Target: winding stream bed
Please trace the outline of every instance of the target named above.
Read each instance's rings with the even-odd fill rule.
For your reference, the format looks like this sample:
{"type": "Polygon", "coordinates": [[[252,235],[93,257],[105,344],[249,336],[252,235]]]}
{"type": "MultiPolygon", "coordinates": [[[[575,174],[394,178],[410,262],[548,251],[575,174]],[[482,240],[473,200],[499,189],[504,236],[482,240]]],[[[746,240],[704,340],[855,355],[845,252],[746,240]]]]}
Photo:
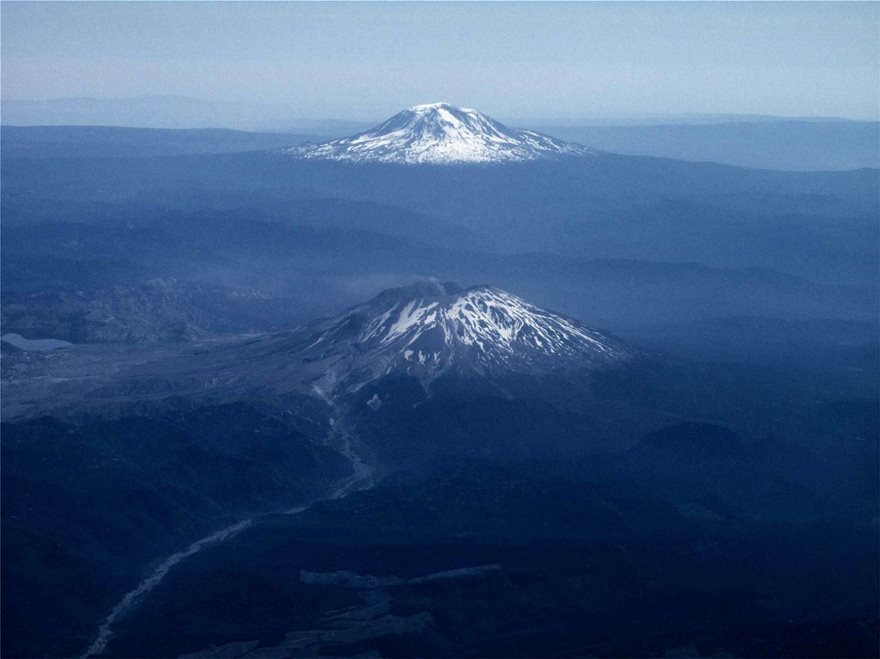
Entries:
{"type": "MultiPolygon", "coordinates": [[[[232,524],[192,543],[188,547],[165,558],[137,587],[125,594],[122,598],[112,609],[98,629],[95,640],[82,655],[80,659],[86,659],[103,653],[113,633],[113,626],[123,616],[138,605],[145,595],[158,586],[173,567],[206,548],[227,541],[249,527],[257,519],[272,513],[264,513],[232,524]]],[[[357,491],[367,489],[373,485],[374,468],[361,459],[355,448],[357,442],[353,434],[347,428],[345,421],[333,402],[325,398],[337,413],[331,420],[331,429],[326,442],[351,461],[353,476],[345,481],[328,496],[288,510],[283,514],[294,515],[304,512],[320,501],[337,500],[357,491]]]]}

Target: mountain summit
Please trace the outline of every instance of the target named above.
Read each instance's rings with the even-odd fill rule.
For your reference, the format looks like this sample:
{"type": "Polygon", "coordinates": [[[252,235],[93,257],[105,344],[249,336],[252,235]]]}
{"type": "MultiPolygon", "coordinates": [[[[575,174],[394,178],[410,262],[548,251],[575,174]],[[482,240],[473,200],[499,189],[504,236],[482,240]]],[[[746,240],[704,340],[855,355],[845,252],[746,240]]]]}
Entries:
{"type": "Polygon", "coordinates": [[[292,148],[287,152],[300,158],[358,162],[449,165],[462,164],[490,164],[587,155],[595,152],[587,147],[568,143],[531,131],[511,128],[473,109],[456,107],[446,102],[414,106],[395,115],[376,127],[356,135],[323,143],[292,148]]]}
{"type": "Polygon", "coordinates": [[[512,374],[537,375],[554,372],[591,370],[629,359],[635,353],[616,340],[564,316],[536,307],[505,291],[489,286],[479,286],[463,289],[454,284],[431,281],[389,290],[339,316],[313,323],[286,352],[292,352],[305,363],[320,365],[320,389],[335,392],[354,391],[366,383],[390,374],[404,374],[416,377],[425,385],[447,373],[465,376],[490,377],[512,374]]]}

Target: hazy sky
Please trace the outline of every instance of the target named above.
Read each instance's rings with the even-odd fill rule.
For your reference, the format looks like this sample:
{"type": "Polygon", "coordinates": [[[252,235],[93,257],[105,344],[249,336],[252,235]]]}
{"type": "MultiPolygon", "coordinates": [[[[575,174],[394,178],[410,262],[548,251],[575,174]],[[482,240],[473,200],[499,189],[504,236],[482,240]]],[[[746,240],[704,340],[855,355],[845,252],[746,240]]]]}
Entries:
{"type": "Polygon", "coordinates": [[[876,118],[880,104],[880,3],[523,3],[116,3],[94,2],[40,3],[2,2],[2,92],[4,100],[81,96],[108,97],[179,95],[222,101],[249,101],[284,107],[299,117],[379,118],[416,103],[444,100],[504,117],[565,117],[669,113],[753,113],[806,116],[821,115],[876,118]]]}

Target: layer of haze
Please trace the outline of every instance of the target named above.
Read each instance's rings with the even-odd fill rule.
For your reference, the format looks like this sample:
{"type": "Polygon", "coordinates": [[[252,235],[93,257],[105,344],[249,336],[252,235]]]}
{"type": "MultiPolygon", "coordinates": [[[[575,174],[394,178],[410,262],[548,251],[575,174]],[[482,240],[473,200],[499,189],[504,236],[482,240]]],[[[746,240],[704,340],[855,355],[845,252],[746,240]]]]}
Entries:
{"type": "Polygon", "coordinates": [[[880,4],[876,3],[467,3],[6,3],[2,7],[2,72],[4,100],[86,97],[112,98],[170,95],[272,107],[294,116],[379,119],[416,103],[442,100],[474,107],[500,117],[582,117],[620,114],[743,113],[876,119],[880,105],[880,4]]]}

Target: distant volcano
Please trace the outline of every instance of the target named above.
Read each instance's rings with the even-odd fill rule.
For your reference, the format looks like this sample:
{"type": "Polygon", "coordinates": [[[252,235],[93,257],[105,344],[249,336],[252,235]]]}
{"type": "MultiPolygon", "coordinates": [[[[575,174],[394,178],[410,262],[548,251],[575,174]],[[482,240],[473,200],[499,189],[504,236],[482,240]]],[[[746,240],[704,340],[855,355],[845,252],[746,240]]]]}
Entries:
{"type": "Polygon", "coordinates": [[[289,149],[288,153],[301,158],[357,162],[451,165],[460,164],[487,164],[557,158],[567,156],[583,156],[595,153],[592,149],[558,140],[535,132],[511,128],[473,109],[461,108],[445,103],[435,103],[415,106],[399,113],[372,129],[353,136],[315,145],[306,145],[289,149]]]}

